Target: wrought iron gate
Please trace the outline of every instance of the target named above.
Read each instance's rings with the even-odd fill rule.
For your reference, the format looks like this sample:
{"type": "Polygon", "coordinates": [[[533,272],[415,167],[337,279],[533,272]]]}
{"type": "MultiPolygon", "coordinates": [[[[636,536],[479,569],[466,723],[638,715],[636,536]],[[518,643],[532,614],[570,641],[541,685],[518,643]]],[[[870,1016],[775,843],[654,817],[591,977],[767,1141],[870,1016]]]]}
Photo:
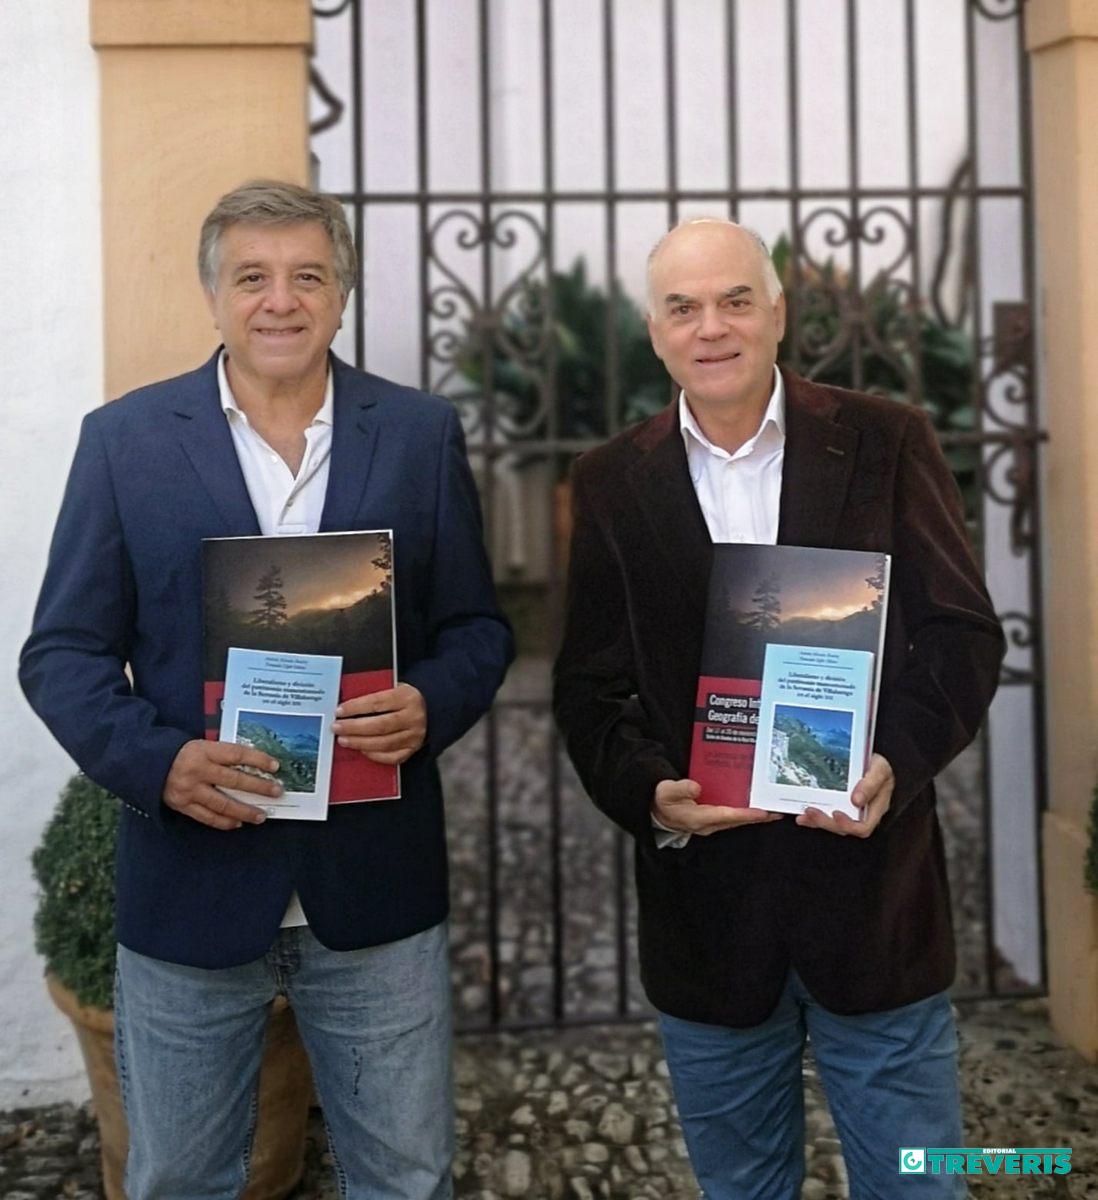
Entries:
{"type": "Polygon", "coordinates": [[[1040,440],[1031,331],[1033,264],[1028,85],[1020,0],[628,0],[317,0],[312,136],[319,183],[345,202],[364,263],[350,319],[337,347],[358,364],[447,395],[460,410],[481,492],[498,581],[519,633],[521,657],[493,712],[445,759],[453,875],[457,1019],[468,1028],[622,1019],[645,1011],[635,971],[627,848],[583,798],[559,747],[548,712],[548,670],[559,617],[568,516],[567,468],[573,457],[668,400],[668,384],[647,346],[641,312],[644,251],[668,226],[688,214],[730,214],[770,239],[791,303],[784,359],[809,376],[885,394],[929,408],[960,484],[1011,646],[989,731],[940,780],[961,951],[959,994],[1035,991],[1043,985],[1037,821],[1045,799],[1036,455],[1040,440]]]}

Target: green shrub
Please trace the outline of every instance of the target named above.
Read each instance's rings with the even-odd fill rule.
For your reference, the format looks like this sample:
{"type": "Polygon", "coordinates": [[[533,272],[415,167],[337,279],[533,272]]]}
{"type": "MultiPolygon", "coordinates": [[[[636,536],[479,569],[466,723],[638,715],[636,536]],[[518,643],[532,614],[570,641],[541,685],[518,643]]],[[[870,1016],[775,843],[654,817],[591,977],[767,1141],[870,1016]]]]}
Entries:
{"type": "MultiPolygon", "coordinates": [[[[459,373],[478,389],[486,385],[483,338],[490,337],[496,421],[516,443],[548,436],[553,424],[544,408],[549,342],[553,347],[555,434],[566,439],[603,439],[611,433],[606,407],[610,383],[607,367],[607,326],[613,325],[617,368],[617,425],[628,425],[656,412],[673,396],[670,381],[651,347],[643,313],[617,283],[609,294],[588,280],[585,260],[578,258],[569,271],[553,271],[548,281],[528,278],[522,285],[519,302],[506,309],[500,328],[487,334],[488,326],[469,322],[457,362],[459,373]],[[545,327],[551,309],[552,327],[545,327]]],[[[818,269],[802,262],[799,276],[794,275],[792,245],[784,234],[774,245],[773,260],[786,292],[790,320],[777,357],[819,382],[848,388],[854,385],[900,401],[909,401],[913,379],[921,378],[921,401],[939,434],[969,434],[977,427],[974,403],[975,347],[968,332],[941,323],[921,301],[911,303],[896,281],[880,275],[854,293],[850,279],[831,258],[818,269]],[[855,372],[853,341],[843,336],[847,324],[860,335],[859,373],[855,372]],[[793,327],[800,332],[800,348],[793,347],[793,327]]],[[[944,450],[972,519],[979,511],[978,445],[956,441],[944,450]]],[[[539,457],[534,447],[527,462],[539,457]]]]}
{"type": "Polygon", "coordinates": [[[47,968],[86,1005],[109,1008],[113,1005],[115,889],[114,869],[119,805],[116,797],[81,774],[70,779],[32,857],[33,871],[41,892],[34,922],[36,948],[45,960],[47,968]]]}
{"type": "Polygon", "coordinates": [[[1089,818],[1089,837],[1085,860],[1085,885],[1093,894],[1098,895],[1098,785],[1096,785],[1092,794],[1089,818]]]}

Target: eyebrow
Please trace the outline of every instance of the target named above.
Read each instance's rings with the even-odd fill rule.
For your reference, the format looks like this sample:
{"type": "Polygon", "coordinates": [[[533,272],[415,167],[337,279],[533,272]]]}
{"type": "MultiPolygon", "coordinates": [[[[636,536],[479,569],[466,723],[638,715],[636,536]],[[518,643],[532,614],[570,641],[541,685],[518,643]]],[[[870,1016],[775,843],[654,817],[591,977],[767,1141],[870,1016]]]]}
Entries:
{"type": "MultiPolygon", "coordinates": [[[[728,299],[751,293],[752,289],[749,285],[735,285],[721,293],[717,299],[721,300],[728,299]]],[[[670,293],[665,296],[665,304],[672,305],[683,303],[696,303],[696,298],[690,295],[677,293],[670,293]]]]}
{"type": "MultiPolygon", "coordinates": [[[[234,265],[232,274],[238,274],[245,271],[260,269],[264,270],[268,269],[268,264],[258,260],[253,260],[234,265]]],[[[292,269],[296,271],[309,270],[325,273],[330,269],[326,264],[318,262],[307,262],[294,265],[292,269]]]]}

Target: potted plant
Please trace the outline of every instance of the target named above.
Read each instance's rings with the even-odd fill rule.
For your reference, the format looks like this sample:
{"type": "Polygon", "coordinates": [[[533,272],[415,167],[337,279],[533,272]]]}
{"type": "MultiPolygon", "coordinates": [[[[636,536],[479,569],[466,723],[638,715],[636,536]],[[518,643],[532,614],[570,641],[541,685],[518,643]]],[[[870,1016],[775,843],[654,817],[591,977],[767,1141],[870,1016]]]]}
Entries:
{"type": "MultiPolygon", "coordinates": [[[[86,1066],[100,1133],[104,1188],[108,1200],[124,1200],[123,1175],[128,1138],[113,1056],[114,916],[114,865],[119,800],[81,774],[70,779],[31,859],[40,894],[34,921],[36,948],[45,960],[47,986],[53,1001],[73,1023],[86,1066]]],[[[272,1009],[261,1070],[258,1120],[246,1200],[273,1200],[287,1196],[301,1179],[310,1086],[307,1062],[290,1009],[282,999],[272,1009]]]]}

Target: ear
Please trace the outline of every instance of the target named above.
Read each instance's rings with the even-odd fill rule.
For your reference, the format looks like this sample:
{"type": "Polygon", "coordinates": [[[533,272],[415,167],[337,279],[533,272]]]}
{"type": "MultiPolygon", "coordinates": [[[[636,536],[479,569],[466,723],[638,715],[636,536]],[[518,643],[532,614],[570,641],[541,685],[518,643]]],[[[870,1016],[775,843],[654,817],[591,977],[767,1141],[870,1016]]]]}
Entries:
{"type": "Polygon", "coordinates": [[[661,338],[658,327],[658,323],[649,309],[645,314],[645,320],[651,344],[654,352],[662,362],[664,359],[661,346],[661,338]]]}
{"type": "Polygon", "coordinates": [[[777,331],[777,341],[781,341],[785,334],[787,312],[785,295],[783,291],[775,302],[774,309],[774,313],[777,331]]]}
{"type": "Polygon", "coordinates": [[[219,322],[218,322],[215,296],[214,291],[203,288],[203,294],[208,308],[211,314],[214,318],[214,329],[220,329],[219,322]]]}

